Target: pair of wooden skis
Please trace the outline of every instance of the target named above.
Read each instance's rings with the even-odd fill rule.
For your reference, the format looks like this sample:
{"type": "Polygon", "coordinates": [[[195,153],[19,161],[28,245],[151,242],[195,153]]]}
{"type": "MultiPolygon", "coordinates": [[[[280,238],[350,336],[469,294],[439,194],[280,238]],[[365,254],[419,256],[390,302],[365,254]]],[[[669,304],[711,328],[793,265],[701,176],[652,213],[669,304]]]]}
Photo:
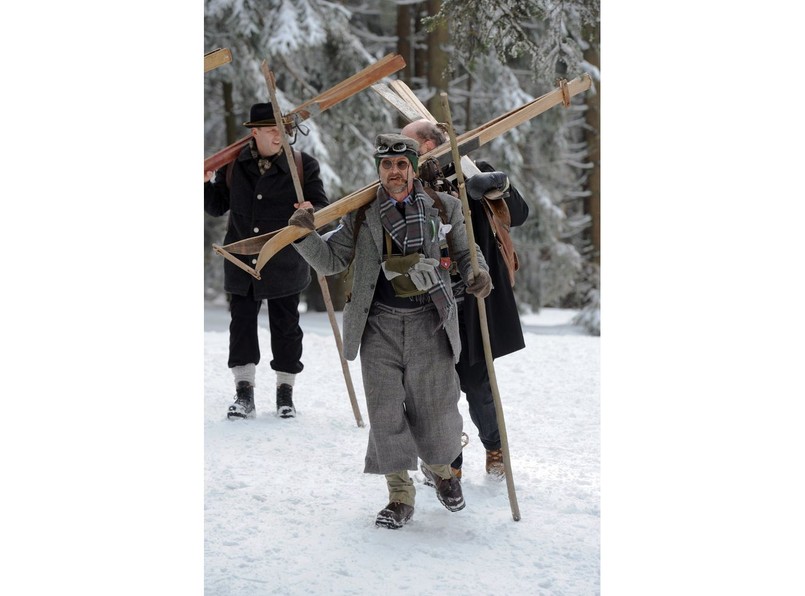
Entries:
{"type": "MultiPolygon", "coordinates": [[[[591,78],[586,74],[569,82],[565,82],[558,88],[507,113],[457,137],[459,153],[465,155],[519,125],[561,103],[568,104],[569,98],[590,89],[591,78]]],[[[294,226],[288,226],[279,230],[222,246],[213,245],[213,249],[224,258],[241,263],[244,269],[256,278],[260,280],[260,272],[267,262],[283,248],[311,231],[294,226]],[[231,255],[259,255],[254,268],[247,266],[231,255]]],[[[342,216],[368,203],[374,198],[379,182],[375,181],[316,212],[314,222],[317,229],[337,220],[342,216]]],[[[419,157],[421,161],[431,157],[437,158],[443,166],[452,161],[450,156],[451,148],[448,142],[419,157]]]]}

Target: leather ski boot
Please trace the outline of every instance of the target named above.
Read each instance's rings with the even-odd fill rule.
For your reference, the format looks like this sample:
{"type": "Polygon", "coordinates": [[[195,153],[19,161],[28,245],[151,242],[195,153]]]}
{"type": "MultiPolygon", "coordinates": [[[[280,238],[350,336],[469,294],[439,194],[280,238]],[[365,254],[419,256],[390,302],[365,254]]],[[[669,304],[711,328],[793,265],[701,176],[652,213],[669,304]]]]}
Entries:
{"type": "Polygon", "coordinates": [[[247,381],[241,381],[237,383],[236,392],[236,400],[233,404],[229,406],[227,415],[228,419],[239,419],[254,418],[256,415],[254,401],[254,388],[252,384],[247,381]]]}

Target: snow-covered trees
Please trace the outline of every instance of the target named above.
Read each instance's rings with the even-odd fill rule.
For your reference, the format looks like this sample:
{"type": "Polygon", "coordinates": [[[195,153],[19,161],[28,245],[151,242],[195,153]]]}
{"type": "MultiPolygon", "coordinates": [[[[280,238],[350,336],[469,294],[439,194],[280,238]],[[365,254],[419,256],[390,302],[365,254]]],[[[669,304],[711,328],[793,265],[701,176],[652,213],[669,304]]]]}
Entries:
{"type": "MultiPolygon", "coordinates": [[[[448,92],[453,120],[460,132],[476,127],[501,114],[555,88],[558,77],[570,79],[585,72],[598,79],[597,66],[584,60],[590,49],[597,50],[599,0],[445,0],[369,2],[365,0],[208,0],[205,15],[205,50],[228,46],[233,52],[233,63],[205,75],[205,143],[208,155],[247,133],[241,126],[251,103],[268,98],[259,63],[266,57],[276,75],[283,110],[289,110],[391,52],[399,51],[409,64],[399,74],[439,119],[432,101],[442,89],[448,92]]],[[[597,164],[590,159],[591,120],[587,111],[588,96],[596,94],[596,88],[575,99],[569,109],[557,107],[520,126],[479,150],[476,155],[508,173],[532,207],[532,218],[512,234],[523,264],[515,290],[523,307],[562,306],[579,308],[590,301],[591,290],[597,290],[597,234],[592,234],[591,202],[598,192],[587,183],[597,164]]],[[[309,133],[298,137],[297,147],[313,153],[320,161],[326,189],[333,201],[377,178],[369,154],[376,133],[398,129],[404,123],[377,95],[367,90],[304,123],[309,133]]]]}

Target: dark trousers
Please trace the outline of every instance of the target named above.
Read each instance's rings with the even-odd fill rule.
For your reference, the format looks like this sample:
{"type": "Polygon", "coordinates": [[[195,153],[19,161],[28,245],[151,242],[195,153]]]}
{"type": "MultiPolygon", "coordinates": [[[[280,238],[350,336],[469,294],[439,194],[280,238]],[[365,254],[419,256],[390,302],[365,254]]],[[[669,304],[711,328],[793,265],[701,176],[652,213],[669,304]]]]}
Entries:
{"type": "MultiPolygon", "coordinates": [[[[301,361],[303,333],[299,324],[299,293],[284,297],[266,300],[268,312],[272,358],[270,365],[273,370],[288,373],[299,373],[304,369],[301,361]]],[[[260,363],[260,349],[258,339],[258,317],[263,300],[255,300],[251,287],[247,296],[231,295],[230,306],[231,317],[228,367],[232,367],[260,363]]]]}
{"type": "MultiPolygon", "coordinates": [[[[487,450],[501,449],[501,443],[493,395],[485,359],[470,366],[468,350],[462,349],[459,361],[455,366],[459,377],[461,391],[465,393],[468,403],[471,420],[478,430],[479,439],[487,450]]],[[[459,309],[458,315],[460,336],[462,346],[468,346],[463,309],[459,309]]],[[[462,463],[461,453],[451,465],[455,468],[460,468],[462,463]]]]}

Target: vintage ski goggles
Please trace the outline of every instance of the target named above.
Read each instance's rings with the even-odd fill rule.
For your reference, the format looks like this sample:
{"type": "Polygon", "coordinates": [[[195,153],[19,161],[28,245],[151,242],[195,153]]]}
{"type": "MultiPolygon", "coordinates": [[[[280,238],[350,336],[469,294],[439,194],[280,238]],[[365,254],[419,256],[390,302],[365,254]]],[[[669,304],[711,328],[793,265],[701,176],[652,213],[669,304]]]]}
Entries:
{"type": "Polygon", "coordinates": [[[381,144],[376,147],[376,153],[380,154],[384,154],[390,151],[396,153],[401,153],[407,151],[413,151],[403,142],[399,142],[391,145],[385,144],[381,144]]]}
{"type": "Polygon", "coordinates": [[[380,161],[380,165],[383,169],[387,170],[391,170],[392,166],[396,166],[398,170],[403,171],[409,167],[410,163],[408,159],[403,159],[393,160],[386,158],[380,161]]]}

